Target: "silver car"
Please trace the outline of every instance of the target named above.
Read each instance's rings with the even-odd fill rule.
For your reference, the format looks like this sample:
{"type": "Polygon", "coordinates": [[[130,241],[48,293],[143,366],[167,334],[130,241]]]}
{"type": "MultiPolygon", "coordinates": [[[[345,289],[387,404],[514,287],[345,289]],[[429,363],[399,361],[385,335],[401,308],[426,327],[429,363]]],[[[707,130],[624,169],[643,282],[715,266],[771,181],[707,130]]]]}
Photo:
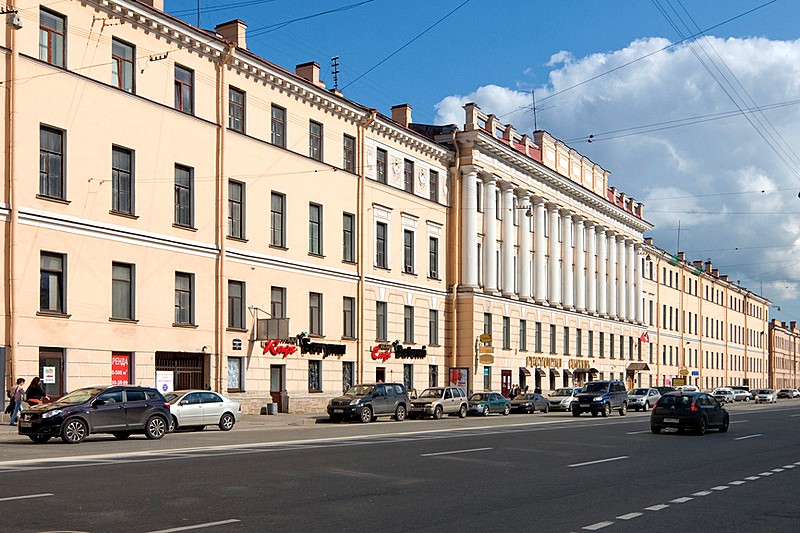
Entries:
{"type": "Polygon", "coordinates": [[[734,396],[734,401],[744,401],[746,402],[754,398],[751,392],[745,389],[737,388],[732,388],[734,396]]]}
{"type": "Polygon", "coordinates": [[[572,402],[575,400],[577,394],[581,391],[581,387],[568,388],[559,388],[550,393],[548,400],[550,411],[571,411],[572,402]]]}
{"type": "Polygon", "coordinates": [[[462,418],[466,417],[468,406],[468,399],[463,389],[456,387],[435,387],[426,389],[414,399],[410,401],[409,418],[420,416],[430,416],[436,419],[440,419],[444,415],[457,415],[462,418]]]}
{"type": "Polygon", "coordinates": [[[754,399],[755,403],[777,403],[777,396],[776,392],[772,389],[761,389],[756,392],[754,399]]]}
{"type": "Polygon", "coordinates": [[[628,392],[628,409],[647,411],[654,406],[656,402],[660,399],[661,395],[657,389],[650,387],[652,388],[635,388],[628,392]]]}
{"type": "Polygon", "coordinates": [[[170,431],[180,428],[190,428],[201,430],[207,425],[217,425],[222,431],[229,431],[241,418],[242,413],[241,404],[213,391],[189,390],[168,392],[164,396],[170,406],[171,421],[170,431]]]}

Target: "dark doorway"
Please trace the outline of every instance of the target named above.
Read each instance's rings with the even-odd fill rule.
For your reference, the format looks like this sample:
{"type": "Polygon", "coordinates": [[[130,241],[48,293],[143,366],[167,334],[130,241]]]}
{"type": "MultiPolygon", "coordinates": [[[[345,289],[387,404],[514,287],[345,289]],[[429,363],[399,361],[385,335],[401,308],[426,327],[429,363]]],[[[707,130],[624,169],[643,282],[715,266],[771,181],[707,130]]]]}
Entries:
{"type": "Polygon", "coordinates": [[[286,412],[284,408],[285,386],[284,372],[285,366],[283,365],[270,365],[270,395],[273,403],[277,404],[278,412],[286,412]]]}
{"type": "Polygon", "coordinates": [[[512,386],[512,374],[511,370],[501,370],[501,393],[504,397],[508,397],[510,393],[512,386]]]}

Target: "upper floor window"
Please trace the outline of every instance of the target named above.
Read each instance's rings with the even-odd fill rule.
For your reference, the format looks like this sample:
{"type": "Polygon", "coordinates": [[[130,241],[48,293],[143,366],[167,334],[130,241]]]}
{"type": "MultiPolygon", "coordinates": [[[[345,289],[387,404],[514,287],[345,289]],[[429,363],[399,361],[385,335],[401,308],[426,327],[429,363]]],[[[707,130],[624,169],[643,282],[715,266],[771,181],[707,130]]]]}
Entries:
{"type": "Polygon", "coordinates": [[[321,293],[309,292],[309,334],[317,336],[322,336],[323,332],[322,319],[323,321],[322,306],[323,296],[321,293]]]}
{"type": "Polygon", "coordinates": [[[54,313],[65,313],[65,285],[64,287],[66,255],[47,252],[41,252],[40,259],[40,311],[54,313]]]}
{"type": "Polygon", "coordinates": [[[245,320],[245,282],[229,280],[228,283],[228,327],[236,329],[245,329],[246,325],[245,320]]]}
{"type": "Polygon", "coordinates": [[[134,64],[135,50],[133,45],[126,43],[113,37],[112,42],[112,84],[117,87],[127,92],[133,93],[135,76],[134,64]]]}
{"type": "Polygon", "coordinates": [[[439,200],[439,176],[438,171],[430,170],[429,177],[429,197],[431,201],[438,202],[439,200]]]}
{"type": "Polygon", "coordinates": [[[355,338],[355,315],[356,311],[355,306],[355,298],[349,297],[343,297],[343,338],[355,338]]]}
{"type": "Polygon", "coordinates": [[[408,192],[414,192],[414,162],[406,159],[404,162],[404,190],[408,192]]]}
{"type": "Polygon", "coordinates": [[[435,237],[429,237],[429,277],[435,279],[439,279],[438,264],[439,266],[438,248],[438,244],[439,240],[435,237]]]}
{"type": "Polygon", "coordinates": [[[275,319],[280,318],[285,318],[286,314],[286,288],[273,286],[271,288],[271,303],[270,310],[271,318],[275,319]]]}
{"type": "Polygon", "coordinates": [[[286,110],[278,106],[272,105],[271,110],[271,141],[274,145],[285,148],[286,144],[286,110]]]}
{"type": "Polygon", "coordinates": [[[242,133],[245,133],[245,92],[233,87],[229,87],[229,129],[242,133]]]}
{"type": "Polygon", "coordinates": [[[403,343],[414,344],[414,307],[406,305],[404,308],[404,336],[403,343]]]}
{"type": "Polygon", "coordinates": [[[133,214],[133,151],[119,147],[112,147],[112,210],[119,213],[133,214]]]}
{"type": "Polygon", "coordinates": [[[175,86],[175,99],[174,108],[188,114],[194,114],[193,100],[194,98],[194,72],[191,70],[176,64],[174,74],[175,78],[174,82],[175,86]]]}
{"type": "Polygon", "coordinates": [[[404,261],[403,263],[404,267],[403,272],[410,273],[414,273],[414,232],[410,230],[403,230],[403,257],[404,261]]]}
{"type": "Polygon", "coordinates": [[[193,227],[193,169],[180,165],[175,165],[175,215],[174,223],[181,226],[189,227],[193,227]]]}
{"type": "Polygon", "coordinates": [[[112,265],[112,318],[126,320],[134,320],[134,292],[133,288],[134,284],[134,266],[129,264],[113,262],[112,265]]]}
{"type": "Polygon", "coordinates": [[[321,161],[322,159],[322,134],[323,128],[322,124],[314,121],[309,121],[309,157],[316,160],[321,161]]]}
{"type": "Polygon", "coordinates": [[[175,314],[174,318],[175,324],[182,325],[192,325],[194,320],[194,274],[179,272],[175,272],[175,314]]]}
{"type": "Polygon", "coordinates": [[[355,215],[348,213],[343,213],[343,260],[349,262],[355,262],[355,255],[354,251],[355,243],[354,235],[355,231],[355,215]]]}
{"type": "Polygon", "coordinates": [[[244,202],[245,200],[244,183],[231,180],[229,182],[229,194],[228,205],[229,209],[228,218],[228,236],[241,239],[244,239],[244,202]]]}
{"type": "Polygon", "coordinates": [[[63,132],[49,127],[40,126],[40,181],[39,194],[50,198],[65,199],[63,166],[64,152],[63,132]]]}
{"type": "Polygon", "coordinates": [[[376,242],[375,261],[375,265],[380,268],[388,268],[387,253],[387,239],[388,227],[386,223],[382,222],[376,222],[376,242]]]}
{"type": "Polygon", "coordinates": [[[40,19],[39,58],[46,62],[59,67],[65,67],[65,32],[66,22],[63,16],[44,9],[40,9],[40,19]]]}
{"type": "Polygon", "coordinates": [[[343,168],[350,172],[355,172],[356,145],[356,141],[354,137],[348,135],[344,135],[343,140],[343,168]]]}
{"type": "Polygon", "coordinates": [[[322,255],[322,205],[311,203],[309,205],[309,253],[317,255],[322,255]]]}
{"type": "Polygon", "coordinates": [[[285,247],[285,219],[284,215],[286,198],[284,194],[273,192],[271,194],[271,239],[270,243],[272,246],[285,247]]]}
{"type": "Polygon", "coordinates": [[[380,341],[384,341],[388,339],[387,303],[382,301],[376,301],[376,340],[380,341]]]}
{"type": "Polygon", "coordinates": [[[386,150],[378,148],[376,158],[376,178],[378,182],[383,183],[387,183],[387,162],[388,158],[386,150]]]}

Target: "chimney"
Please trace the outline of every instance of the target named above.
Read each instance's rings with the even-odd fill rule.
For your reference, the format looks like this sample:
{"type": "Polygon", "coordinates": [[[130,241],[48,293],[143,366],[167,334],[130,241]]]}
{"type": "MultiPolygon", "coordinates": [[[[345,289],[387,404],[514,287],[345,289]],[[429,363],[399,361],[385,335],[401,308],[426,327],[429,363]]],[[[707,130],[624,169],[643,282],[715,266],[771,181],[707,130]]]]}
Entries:
{"type": "Polygon", "coordinates": [[[150,6],[161,11],[165,10],[164,9],[164,0],[139,0],[144,4],[150,6]]]}
{"type": "Polygon", "coordinates": [[[392,120],[397,123],[407,128],[409,127],[412,122],[411,111],[412,113],[412,107],[408,104],[399,104],[391,107],[392,116],[392,120]]]}
{"type": "Polygon", "coordinates": [[[215,29],[216,33],[226,40],[233,43],[236,47],[247,50],[246,41],[246,30],[247,26],[245,22],[239,19],[237,19],[216,25],[215,29]]]}
{"type": "Polygon", "coordinates": [[[677,256],[680,261],[685,261],[685,252],[678,252],[677,256]]]}
{"type": "Polygon", "coordinates": [[[320,65],[315,62],[307,62],[307,63],[296,65],[296,74],[302,78],[321,88],[325,88],[325,84],[319,79],[320,65]]]}
{"type": "Polygon", "coordinates": [[[791,330],[795,331],[797,323],[796,321],[791,321],[790,324],[791,330]]]}
{"type": "Polygon", "coordinates": [[[712,271],[712,262],[710,261],[706,261],[704,265],[705,268],[704,269],[706,273],[711,273],[712,271]]]}

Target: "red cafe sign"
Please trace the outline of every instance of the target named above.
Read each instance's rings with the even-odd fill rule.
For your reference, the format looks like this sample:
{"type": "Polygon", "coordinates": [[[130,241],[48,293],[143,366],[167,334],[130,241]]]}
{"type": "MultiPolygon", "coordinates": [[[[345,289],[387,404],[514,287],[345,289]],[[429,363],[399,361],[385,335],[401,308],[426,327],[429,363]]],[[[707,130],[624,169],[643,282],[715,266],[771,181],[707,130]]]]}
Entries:
{"type": "Polygon", "coordinates": [[[381,345],[377,345],[372,348],[371,352],[371,356],[373,360],[379,360],[384,363],[391,357],[391,352],[390,348],[381,345]]]}
{"type": "Polygon", "coordinates": [[[297,345],[282,344],[281,341],[275,340],[268,340],[263,342],[262,341],[263,350],[263,354],[269,353],[274,356],[281,355],[283,359],[297,351],[297,345]]]}

